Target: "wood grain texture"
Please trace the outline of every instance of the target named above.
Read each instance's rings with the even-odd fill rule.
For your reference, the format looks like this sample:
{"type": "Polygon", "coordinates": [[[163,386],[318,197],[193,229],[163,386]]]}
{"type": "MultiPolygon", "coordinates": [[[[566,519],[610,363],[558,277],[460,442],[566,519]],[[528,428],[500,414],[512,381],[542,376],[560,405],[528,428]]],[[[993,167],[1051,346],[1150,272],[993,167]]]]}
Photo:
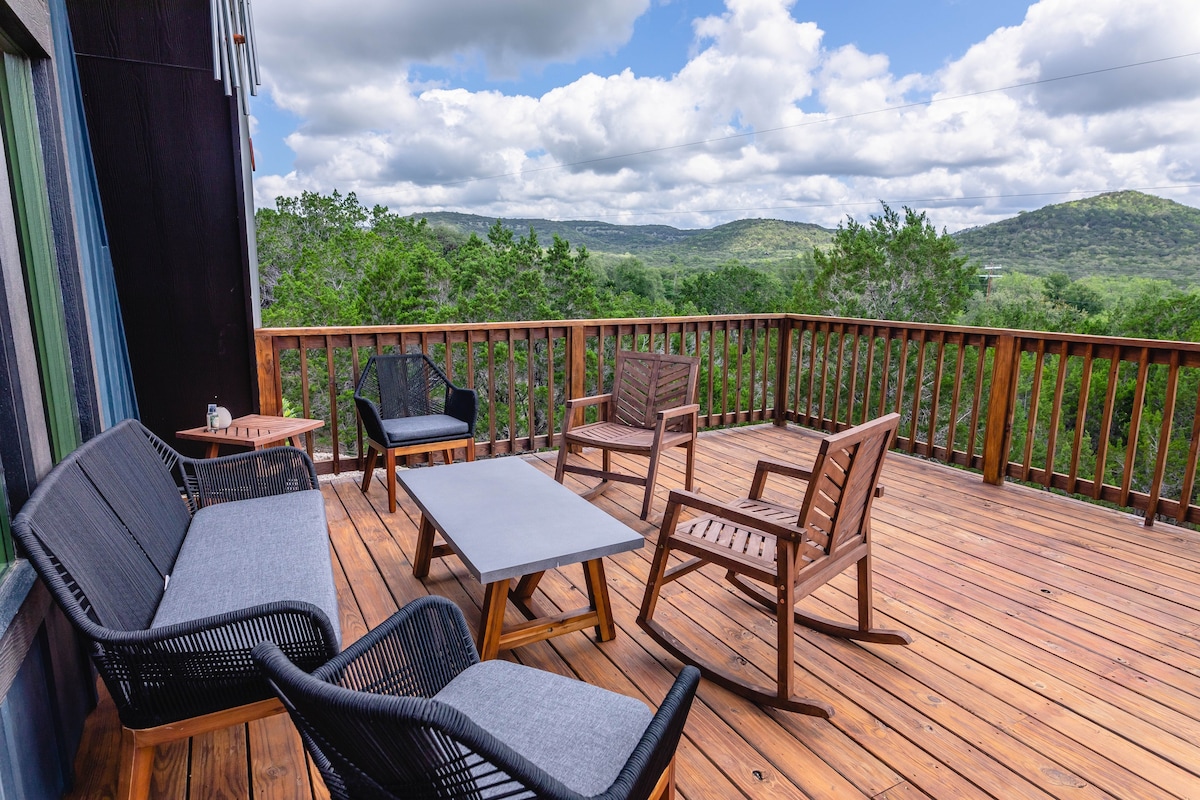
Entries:
{"type": "MultiPolygon", "coordinates": [[[[982,484],[976,475],[892,453],[883,466],[884,495],[873,503],[875,610],[879,624],[908,630],[915,639],[908,648],[842,642],[796,626],[793,664],[797,692],[820,697],[838,709],[828,721],[762,708],[703,680],[677,755],[677,795],[686,798],[890,798],[1200,798],[1200,659],[1200,533],[1160,523],[1146,530],[1138,517],[1033,489],[982,484]]],[[[396,514],[387,513],[386,489],[376,481],[366,496],[349,479],[324,485],[347,642],[410,598],[436,592],[461,606],[472,629],[478,625],[484,590],[455,559],[435,559],[424,581],[412,577],[420,512],[402,492],[396,514]]],[[[634,624],[654,550],[645,548],[604,559],[616,638],[597,644],[590,629],[503,652],[502,657],[583,680],[657,704],[680,666],[634,624]]],[[[687,644],[760,681],[775,673],[775,626],[759,607],[731,592],[721,573],[705,569],[683,577],[664,590],[656,613],[690,632],[687,644]]],[[[803,463],[811,461],[818,441],[813,433],[768,424],[700,434],[695,475],[702,494],[722,501],[747,495],[758,456],[803,463]]],[[[248,797],[278,756],[258,765],[263,746],[232,734],[223,745],[193,739],[192,754],[191,797],[248,797]]],[[[115,716],[104,701],[89,721],[71,799],[109,797],[115,784],[115,716]]],[[[532,598],[549,613],[562,613],[586,604],[587,585],[581,568],[546,571],[532,598]]],[[[851,570],[813,594],[802,606],[830,618],[852,620],[857,610],[854,576],[851,570]]],[[[659,520],[640,521],[641,491],[617,484],[595,503],[654,541],[659,520]]],[[[158,749],[153,781],[174,781],[187,772],[187,751],[158,749]]],[[[683,454],[671,453],[660,469],[659,509],[683,479],[683,454]]],[[[309,766],[310,782],[292,794],[272,785],[267,796],[322,799],[324,787],[309,766]]],[[[787,500],[782,482],[766,484],[765,501],[787,500]]],[[[552,475],[555,452],[534,456],[535,466],[552,475]]],[[[524,620],[511,602],[504,611],[506,624],[524,620]]],[[[614,454],[614,467],[630,467],[636,457],[614,454]]],[[[579,491],[583,483],[569,476],[566,485],[579,491]]]]}

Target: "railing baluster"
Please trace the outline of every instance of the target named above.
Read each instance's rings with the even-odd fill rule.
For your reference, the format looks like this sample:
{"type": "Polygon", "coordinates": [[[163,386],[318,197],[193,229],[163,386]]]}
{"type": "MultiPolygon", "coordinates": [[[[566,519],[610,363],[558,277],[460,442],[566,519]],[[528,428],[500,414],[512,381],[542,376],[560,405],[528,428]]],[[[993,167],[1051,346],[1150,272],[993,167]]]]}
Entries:
{"type": "Polygon", "coordinates": [[[1089,398],[1091,378],[1093,369],[1093,346],[1090,342],[1085,349],[1083,365],[1083,371],[1080,383],[1080,392],[1075,423],[1075,432],[1067,490],[1074,493],[1079,491],[1077,484],[1078,470],[1087,416],[1087,406],[1089,398]]]}
{"type": "MultiPolygon", "coordinates": [[[[938,421],[938,414],[942,374],[944,368],[945,332],[939,331],[936,335],[934,345],[937,350],[937,354],[932,381],[932,394],[930,405],[926,457],[935,458],[936,433],[939,428],[938,421]]],[[[947,452],[946,461],[950,462],[949,454],[947,452]]]]}
{"type": "Polygon", "coordinates": [[[1114,345],[1109,369],[1100,429],[1100,435],[1096,444],[1096,454],[1092,498],[1098,500],[1101,496],[1104,485],[1104,476],[1106,469],[1107,452],[1121,365],[1120,348],[1114,345]]]}
{"type": "Polygon", "coordinates": [[[1021,480],[1030,480],[1031,470],[1032,449],[1037,433],[1037,418],[1039,411],[1040,392],[1043,374],[1045,350],[1045,340],[1039,340],[1036,346],[1035,360],[1025,437],[1025,443],[1021,480]]]}
{"type": "Polygon", "coordinates": [[[909,453],[915,453],[919,430],[918,422],[919,422],[922,395],[927,344],[925,330],[920,330],[915,342],[917,349],[917,357],[916,374],[914,380],[914,385],[912,409],[908,448],[909,453]]]}
{"type": "Polygon", "coordinates": [[[1064,341],[1061,345],[1057,370],[1047,445],[1047,463],[1045,475],[1045,484],[1047,488],[1053,485],[1056,466],[1056,446],[1061,416],[1061,412],[1065,390],[1065,380],[1069,358],[1069,342],[1064,341]]]}
{"type": "Polygon", "coordinates": [[[1180,508],[1176,516],[1177,521],[1184,521],[1195,522],[1200,521],[1194,513],[1195,508],[1191,501],[1194,488],[1198,462],[1200,458],[1200,386],[1198,386],[1196,404],[1193,413],[1193,423],[1187,461],[1181,485],[1180,508]]]}
{"type": "Polygon", "coordinates": [[[1143,347],[1140,352],[1135,390],[1126,442],[1126,451],[1119,500],[1119,505],[1128,505],[1131,484],[1135,462],[1142,415],[1148,379],[1149,365],[1149,348],[1143,347]]]}
{"type": "Polygon", "coordinates": [[[1151,527],[1157,513],[1160,500],[1160,493],[1168,456],[1176,397],[1180,363],[1180,353],[1176,349],[1171,355],[1164,403],[1162,424],[1160,432],[1154,475],[1151,482],[1151,488],[1145,514],[1144,524],[1151,527]]]}
{"type": "Polygon", "coordinates": [[[965,362],[966,340],[961,334],[956,337],[956,362],[949,417],[946,445],[946,459],[948,463],[956,463],[954,445],[957,427],[958,414],[963,376],[963,369],[965,362]]]}

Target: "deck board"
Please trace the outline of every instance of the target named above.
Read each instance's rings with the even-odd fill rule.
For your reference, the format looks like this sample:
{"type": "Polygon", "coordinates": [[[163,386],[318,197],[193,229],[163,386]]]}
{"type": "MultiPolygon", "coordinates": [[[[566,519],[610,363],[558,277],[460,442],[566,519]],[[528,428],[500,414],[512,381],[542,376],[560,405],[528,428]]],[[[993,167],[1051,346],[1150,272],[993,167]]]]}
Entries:
{"type": "MultiPolygon", "coordinates": [[[[703,680],[679,751],[678,786],[682,798],[1039,798],[1200,798],[1200,533],[1161,523],[1147,529],[1136,516],[1022,486],[986,486],[978,475],[908,456],[890,455],[884,469],[885,494],[874,507],[876,609],[878,624],[908,630],[915,639],[909,647],[849,643],[798,628],[795,655],[797,690],[833,704],[835,717],[823,720],[762,708],[703,680]]],[[[345,476],[324,484],[345,639],[351,642],[409,600],[427,593],[446,595],[462,608],[471,626],[478,625],[483,589],[454,558],[435,559],[424,582],[411,577],[419,511],[402,492],[397,513],[389,514],[381,481],[366,496],[345,476]]],[[[218,796],[323,799],[328,796],[285,717],[163,748],[156,759],[154,797],[180,797],[218,796]]],[[[501,657],[582,679],[656,704],[680,667],[634,623],[653,552],[648,547],[605,559],[618,637],[600,645],[582,631],[502,653],[501,657]]],[[[763,683],[775,670],[772,620],[707,569],[665,587],[660,604],[660,620],[690,646],[763,683]]],[[[698,490],[720,499],[744,495],[759,454],[807,464],[816,450],[816,435],[798,428],[760,425],[704,433],[696,452],[698,490]]],[[[106,797],[113,791],[116,730],[111,705],[104,699],[86,729],[72,798],[106,797]]],[[[650,522],[641,522],[638,489],[617,483],[595,503],[654,541],[669,487],[683,484],[680,450],[665,458],[650,522]]],[[[582,570],[578,565],[547,573],[536,598],[549,609],[577,608],[585,598],[582,570]]],[[[855,608],[853,575],[847,572],[806,600],[814,612],[850,620],[855,608]]],[[[553,473],[554,452],[530,457],[541,470],[553,473]]],[[[638,464],[636,457],[613,454],[616,466],[638,464]]],[[[781,500],[788,496],[783,482],[768,489],[781,500]]],[[[523,619],[510,606],[507,621],[523,619]]]]}

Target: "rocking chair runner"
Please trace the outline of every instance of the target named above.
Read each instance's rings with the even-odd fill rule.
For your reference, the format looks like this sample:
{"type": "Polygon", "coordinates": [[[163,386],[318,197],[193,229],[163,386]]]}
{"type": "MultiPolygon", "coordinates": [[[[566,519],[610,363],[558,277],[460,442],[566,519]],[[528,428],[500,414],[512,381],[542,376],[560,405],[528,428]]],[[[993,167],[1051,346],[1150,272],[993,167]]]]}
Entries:
{"type": "Polygon", "coordinates": [[[689,492],[671,491],[637,623],[662,646],[684,662],[696,664],[706,678],[756,702],[816,716],[830,717],[834,709],[823,701],[794,697],[793,664],[794,621],[832,636],[879,643],[908,644],[912,640],[907,633],[872,627],[870,515],[873,498],[883,493],[877,483],[883,462],[898,425],[899,416],[892,414],[824,438],[811,471],[768,459],[758,461],[749,497],[724,504],[689,492]],[[775,691],[748,684],[721,669],[706,663],[652,618],[662,586],[709,563],[725,568],[730,582],[777,616],[777,686],[775,691]],[[851,566],[856,564],[858,584],[858,624],[845,624],[796,611],[795,604],[851,566]],[[772,473],[807,481],[807,490],[800,510],[764,500],[766,479],[772,473]],[[668,557],[673,549],[692,559],[668,569],[668,557]],[[684,506],[703,512],[701,516],[679,523],[684,506]],[[746,577],[774,589],[773,593],[746,581],[746,577]]]}
{"type": "Polygon", "coordinates": [[[686,451],[685,487],[693,488],[694,449],[697,432],[699,407],[695,402],[699,360],[690,356],[620,351],[616,357],[613,388],[609,394],[567,400],[555,478],[561,484],[567,472],[602,478],[601,483],[586,494],[589,499],[603,493],[612,481],[625,482],[645,487],[640,518],[646,519],[650,509],[662,450],[672,447],[684,447],[686,451]],[[611,466],[611,451],[649,456],[648,474],[644,477],[614,471],[611,466]],[[587,446],[602,449],[602,470],[567,463],[570,446],[587,446]],[[596,423],[575,425],[576,411],[592,405],[600,406],[600,419],[596,423]]]}

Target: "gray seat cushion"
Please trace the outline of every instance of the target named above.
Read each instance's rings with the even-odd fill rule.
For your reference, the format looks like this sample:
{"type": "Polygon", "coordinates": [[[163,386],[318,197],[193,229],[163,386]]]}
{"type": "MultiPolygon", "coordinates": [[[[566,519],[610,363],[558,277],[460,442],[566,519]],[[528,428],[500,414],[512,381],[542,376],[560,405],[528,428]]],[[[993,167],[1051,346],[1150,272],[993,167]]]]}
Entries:
{"type": "Polygon", "coordinates": [[[650,723],[654,713],[640,701],[569,678],[501,660],[489,660],[468,667],[441,690],[433,699],[451,706],[573,790],[587,796],[598,794],[610,787],[650,723]]]}
{"type": "Polygon", "coordinates": [[[424,441],[434,441],[451,439],[466,436],[469,431],[468,423],[445,414],[436,414],[383,420],[383,427],[388,439],[387,445],[396,446],[424,441]]]}
{"type": "Polygon", "coordinates": [[[207,506],[195,514],[150,627],[160,627],[276,601],[306,601],[324,610],[340,640],[336,591],[332,573],[329,536],[322,493],[317,489],[207,506]]]}

